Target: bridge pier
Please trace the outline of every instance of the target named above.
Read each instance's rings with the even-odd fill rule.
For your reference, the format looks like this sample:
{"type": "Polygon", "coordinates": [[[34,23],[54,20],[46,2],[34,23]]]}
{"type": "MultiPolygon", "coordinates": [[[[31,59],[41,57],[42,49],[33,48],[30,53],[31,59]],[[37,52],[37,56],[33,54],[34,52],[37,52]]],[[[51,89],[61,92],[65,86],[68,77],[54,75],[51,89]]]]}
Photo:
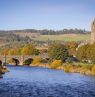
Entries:
{"type": "Polygon", "coordinates": [[[5,66],[7,63],[7,57],[8,56],[4,55],[4,61],[2,63],[4,64],[1,64],[5,66]]]}
{"type": "Polygon", "coordinates": [[[21,56],[20,60],[19,65],[23,65],[24,60],[24,56],[21,56]]]}

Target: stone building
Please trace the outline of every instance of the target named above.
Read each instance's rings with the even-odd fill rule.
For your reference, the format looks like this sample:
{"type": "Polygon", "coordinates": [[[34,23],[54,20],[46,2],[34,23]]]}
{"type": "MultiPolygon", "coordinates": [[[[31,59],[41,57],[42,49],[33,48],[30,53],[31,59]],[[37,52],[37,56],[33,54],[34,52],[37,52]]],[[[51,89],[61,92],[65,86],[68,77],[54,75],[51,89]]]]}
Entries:
{"type": "Polygon", "coordinates": [[[94,43],[95,41],[95,18],[91,25],[91,43],[94,43]]]}

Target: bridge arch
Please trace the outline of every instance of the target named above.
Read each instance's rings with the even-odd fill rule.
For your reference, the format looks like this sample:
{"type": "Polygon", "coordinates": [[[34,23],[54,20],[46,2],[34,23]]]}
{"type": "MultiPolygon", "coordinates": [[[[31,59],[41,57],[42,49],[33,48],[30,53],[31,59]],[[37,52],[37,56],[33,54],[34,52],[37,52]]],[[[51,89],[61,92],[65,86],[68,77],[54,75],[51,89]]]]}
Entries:
{"type": "MultiPolygon", "coordinates": [[[[31,62],[32,64],[32,62],[35,57],[39,57],[43,59],[48,58],[48,56],[46,55],[24,55],[26,56],[20,55],[10,55],[12,56],[6,55],[0,55],[0,59],[2,62],[3,63],[7,64],[11,62],[8,62],[10,59],[14,61],[13,62],[14,64],[12,65],[25,65],[23,63],[26,61],[30,61],[29,65],[31,62]]],[[[27,63],[26,65],[28,65],[27,63]]]]}
{"type": "Polygon", "coordinates": [[[20,61],[16,58],[11,58],[7,60],[6,63],[16,65],[16,66],[19,65],[20,61]]]}
{"type": "Polygon", "coordinates": [[[24,60],[23,65],[29,65],[33,62],[33,58],[28,58],[24,60]]]}

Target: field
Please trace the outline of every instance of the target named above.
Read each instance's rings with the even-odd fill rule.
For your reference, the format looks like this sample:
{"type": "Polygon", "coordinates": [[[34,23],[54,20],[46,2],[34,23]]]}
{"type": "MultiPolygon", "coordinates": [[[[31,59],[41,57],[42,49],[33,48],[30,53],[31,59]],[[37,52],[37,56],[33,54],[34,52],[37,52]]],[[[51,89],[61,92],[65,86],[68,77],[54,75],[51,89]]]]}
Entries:
{"type": "Polygon", "coordinates": [[[90,40],[90,34],[64,34],[62,35],[40,35],[34,38],[31,39],[35,40],[44,41],[50,40],[55,41],[53,40],[64,41],[79,41],[86,40],[84,41],[88,40],[86,41],[90,40]]]}
{"type": "Polygon", "coordinates": [[[57,41],[79,41],[86,40],[84,41],[88,40],[86,41],[90,40],[90,34],[68,34],[54,35],[43,35],[37,34],[27,33],[29,34],[23,33],[18,33],[19,36],[24,37],[28,36],[30,38],[34,40],[41,41],[47,41],[48,40],[55,41],[59,40],[57,41]]]}
{"type": "Polygon", "coordinates": [[[90,34],[68,34],[54,35],[41,35],[38,33],[26,33],[22,32],[24,33],[13,33],[15,34],[8,33],[4,33],[2,34],[1,32],[0,37],[0,46],[10,47],[13,46],[17,46],[17,47],[25,44],[29,41],[29,37],[31,40],[32,38],[31,42],[34,42],[32,40],[33,40],[36,41],[36,45],[37,44],[40,42],[37,42],[38,41],[47,42],[48,40],[51,41],[61,41],[59,42],[63,41],[67,42],[74,41],[89,41],[90,39],[90,34]],[[28,36],[27,38],[25,37],[28,36]]]}

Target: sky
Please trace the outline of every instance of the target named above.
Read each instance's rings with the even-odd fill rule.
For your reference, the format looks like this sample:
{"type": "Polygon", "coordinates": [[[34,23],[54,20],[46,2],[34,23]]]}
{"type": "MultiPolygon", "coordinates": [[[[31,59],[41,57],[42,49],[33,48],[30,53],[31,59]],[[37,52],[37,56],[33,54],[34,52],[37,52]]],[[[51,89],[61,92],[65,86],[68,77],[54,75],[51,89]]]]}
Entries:
{"type": "Polygon", "coordinates": [[[95,17],[95,0],[0,0],[0,30],[9,30],[26,29],[46,29],[59,30],[67,28],[67,29],[76,28],[81,29],[90,30],[90,27],[91,23],[95,17]]]}

